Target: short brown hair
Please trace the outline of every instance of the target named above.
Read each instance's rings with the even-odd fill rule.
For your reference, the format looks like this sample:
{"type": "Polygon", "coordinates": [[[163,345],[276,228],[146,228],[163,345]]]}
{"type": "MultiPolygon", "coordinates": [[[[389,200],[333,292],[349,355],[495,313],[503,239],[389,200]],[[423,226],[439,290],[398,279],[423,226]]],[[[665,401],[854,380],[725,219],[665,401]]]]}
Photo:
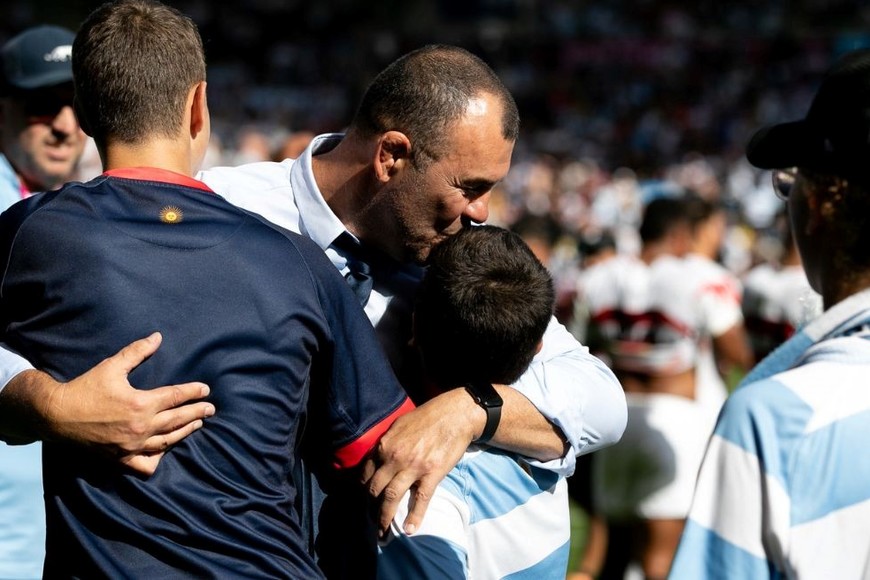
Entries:
{"type": "Polygon", "coordinates": [[[516,141],[519,130],[519,116],[514,99],[492,69],[478,57],[461,48],[447,45],[429,45],[402,56],[377,75],[365,92],[350,128],[367,137],[393,129],[407,134],[414,144],[412,158],[416,164],[425,164],[426,159],[417,158],[416,153],[422,153],[425,157],[437,160],[449,148],[447,128],[465,115],[470,100],[483,94],[494,95],[503,106],[502,123],[502,135],[506,140],[516,141]]]}
{"type": "Polygon", "coordinates": [[[555,295],[552,278],[518,234],[498,227],[484,225],[464,228],[433,248],[426,272],[417,292],[414,315],[415,340],[423,356],[425,371],[441,389],[449,389],[474,380],[509,384],[518,379],[529,366],[553,314],[555,295]]]}
{"type": "Polygon", "coordinates": [[[177,135],[183,118],[185,103],[191,87],[205,79],[205,61],[202,42],[195,23],[177,10],[152,0],[121,0],[104,4],[92,12],[83,23],[74,41],[72,63],[76,97],[76,111],[84,128],[101,146],[111,139],[126,143],[136,143],[149,136],[173,137],[177,135]]]}

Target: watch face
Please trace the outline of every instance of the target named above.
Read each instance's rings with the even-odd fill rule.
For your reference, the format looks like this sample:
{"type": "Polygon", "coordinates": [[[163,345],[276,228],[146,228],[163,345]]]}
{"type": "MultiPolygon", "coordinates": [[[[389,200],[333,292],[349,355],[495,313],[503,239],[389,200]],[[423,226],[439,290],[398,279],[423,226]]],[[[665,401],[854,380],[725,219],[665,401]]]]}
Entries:
{"type": "Polygon", "coordinates": [[[487,382],[474,382],[468,384],[467,387],[476,397],[480,405],[487,407],[502,407],[503,401],[501,397],[491,384],[487,382]]]}

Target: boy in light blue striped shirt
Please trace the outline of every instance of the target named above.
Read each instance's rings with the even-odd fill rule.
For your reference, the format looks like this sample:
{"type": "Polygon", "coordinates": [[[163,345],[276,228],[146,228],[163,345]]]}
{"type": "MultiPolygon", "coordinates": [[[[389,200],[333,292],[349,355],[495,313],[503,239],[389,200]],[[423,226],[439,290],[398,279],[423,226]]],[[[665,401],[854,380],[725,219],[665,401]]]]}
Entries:
{"type": "Polygon", "coordinates": [[[420,529],[410,536],[400,528],[408,508],[406,498],[379,546],[378,577],[382,579],[415,578],[559,578],[566,574],[570,532],[566,481],[554,474],[528,465],[519,454],[504,452],[484,445],[497,425],[497,402],[492,400],[491,382],[509,384],[525,370],[536,352],[553,311],[554,291],[549,274],[517,234],[491,226],[468,227],[433,249],[427,272],[418,292],[414,315],[414,346],[418,349],[420,368],[407,374],[420,379],[414,384],[407,377],[403,382],[419,404],[445,389],[466,387],[488,412],[488,427],[436,490],[420,529]]]}

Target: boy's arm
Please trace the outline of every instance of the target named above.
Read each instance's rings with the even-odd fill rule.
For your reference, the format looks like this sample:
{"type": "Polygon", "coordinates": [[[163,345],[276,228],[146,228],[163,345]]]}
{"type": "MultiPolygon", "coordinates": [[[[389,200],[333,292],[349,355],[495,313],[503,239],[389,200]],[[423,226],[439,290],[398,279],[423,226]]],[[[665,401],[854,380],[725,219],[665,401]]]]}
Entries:
{"type": "MultiPolygon", "coordinates": [[[[146,475],[152,474],[166,449],[199,428],[203,419],[214,414],[213,404],[193,401],[208,395],[208,387],[201,383],[190,383],[143,391],[132,388],[126,375],[158,349],[162,336],[156,334],[134,342],[82,375],[66,383],[58,382],[46,373],[31,369],[13,375],[0,393],[0,438],[10,443],[25,443],[41,439],[67,440],[91,446],[116,457],[127,466],[146,475]]],[[[8,362],[17,358],[9,352],[10,357],[1,359],[4,371],[13,367],[8,362]]]]}

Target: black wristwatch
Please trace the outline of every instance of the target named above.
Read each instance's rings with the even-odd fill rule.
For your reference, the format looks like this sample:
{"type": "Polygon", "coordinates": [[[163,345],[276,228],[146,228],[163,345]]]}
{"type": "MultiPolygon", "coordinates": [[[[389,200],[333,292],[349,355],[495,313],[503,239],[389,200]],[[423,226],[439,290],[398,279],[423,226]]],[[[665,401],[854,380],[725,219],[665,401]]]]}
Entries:
{"type": "Polygon", "coordinates": [[[471,395],[475,402],[485,410],[487,414],[486,424],[480,437],[472,442],[476,444],[482,444],[488,442],[495,433],[500,421],[501,413],[503,402],[502,398],[489,382],[476,381],[465,384],[466,391],[471,395]]]}

